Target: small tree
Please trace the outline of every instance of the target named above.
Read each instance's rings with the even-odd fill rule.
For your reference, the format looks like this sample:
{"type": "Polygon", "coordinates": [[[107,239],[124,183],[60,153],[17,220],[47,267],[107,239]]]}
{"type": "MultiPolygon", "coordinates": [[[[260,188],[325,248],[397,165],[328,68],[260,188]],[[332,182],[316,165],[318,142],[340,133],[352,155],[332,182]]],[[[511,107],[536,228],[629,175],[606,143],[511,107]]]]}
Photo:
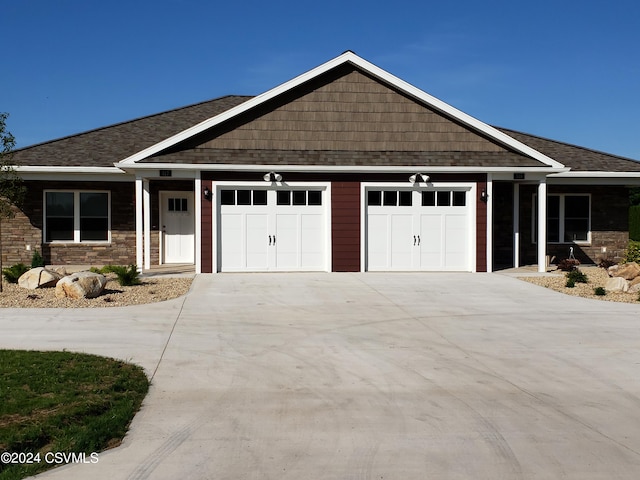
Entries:
{"type": "MultiPolygon", "coordinates": [[[[2,256],[3,252],[2,243],[2,221],[6,219],[12,219],[15,215],[14,206],[19,206],[22,202],[26,193],[26,189],[23,184],[23,181],[15,171],[13,163],[11,161],[11,153],[15,146],[15,139],[13,135],[6,130],[6,125],[7,113],[0,113],[0,273],[2,270],[2,256]]],[[[2,275],[0,275],[0,292],[3,292],[3,286],[2,275]]]]}

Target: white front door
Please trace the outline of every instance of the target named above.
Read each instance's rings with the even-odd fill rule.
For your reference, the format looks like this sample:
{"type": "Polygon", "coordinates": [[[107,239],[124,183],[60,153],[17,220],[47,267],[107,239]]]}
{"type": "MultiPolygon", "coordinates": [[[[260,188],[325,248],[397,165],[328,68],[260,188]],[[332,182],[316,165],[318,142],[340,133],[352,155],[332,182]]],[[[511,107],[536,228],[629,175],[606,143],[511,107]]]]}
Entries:
{"type": "Polygon", "coordinates": [[[463,271],[471,271],[469,251],[470,241],[468,190],[451,188],[445,189],[370,188],[366,190],[366,257],[368,270],[388,271],[395,270],[463,271]]]}
{"type": "Polygon", "coordinates": [[[194,192],[176,192],[160,192],[159,197],[161,205],[161,219],[162,251],[163,263],[194,263],[194,231],[195,227],[194,210],[194,192]]]}
{"type": "Polygon", "coordinates": [[[294,271],[299,270],[318,271],[326,269],[325,194],[324,189],[283,187],[271,188],[231,187],[220,187],[217,195],[220,214],[219,228],[218,263],[220,271],[294,271]]]}

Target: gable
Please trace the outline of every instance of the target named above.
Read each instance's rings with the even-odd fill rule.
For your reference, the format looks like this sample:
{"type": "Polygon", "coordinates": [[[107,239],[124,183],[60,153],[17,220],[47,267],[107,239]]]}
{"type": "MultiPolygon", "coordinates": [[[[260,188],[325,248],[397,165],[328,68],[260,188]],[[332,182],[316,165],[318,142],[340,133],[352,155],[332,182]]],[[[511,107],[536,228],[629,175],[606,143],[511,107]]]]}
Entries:
{"type": "Polygon", "coordinates": [[[484,152],[505,152],[505,148],[416,101],[365,74],[352,65],[333,73],[330,79],[322,78],[270,104],[268,111],[251,112],[229,130],[219,129],[210,132],[211,137],[196,148],[215,149],[272,150],[433,152],[463,151],[484,152]]]}

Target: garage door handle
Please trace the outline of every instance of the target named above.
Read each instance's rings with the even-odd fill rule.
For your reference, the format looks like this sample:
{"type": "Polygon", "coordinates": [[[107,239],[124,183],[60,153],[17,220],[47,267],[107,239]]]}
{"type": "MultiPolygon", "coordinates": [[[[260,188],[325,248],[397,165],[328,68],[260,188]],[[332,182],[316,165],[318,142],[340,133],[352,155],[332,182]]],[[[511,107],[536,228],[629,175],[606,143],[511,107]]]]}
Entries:
{"type": "Polygon", "coordinates": [[[417,236],[418,242],[418,246],[420,246],[421,239],[420,241],[420,235],[417,236]]]}
{"type": "Polygon", "coordinates": [[[276,237],[274,234],[273,239],[273,244],[275,247],[276,243],[276,237]]]}
{"type": "Polygon", "coordinates": [[[414,241],[413,245],[416,246],[416,236],[414,235],[413,237],[414,241]]]}
{"type": "Polygon", "coordinates": [[[270,234],[268,237],[269,237],[269,246],[271,246],[272,242],[272,238],[270,234]]]}

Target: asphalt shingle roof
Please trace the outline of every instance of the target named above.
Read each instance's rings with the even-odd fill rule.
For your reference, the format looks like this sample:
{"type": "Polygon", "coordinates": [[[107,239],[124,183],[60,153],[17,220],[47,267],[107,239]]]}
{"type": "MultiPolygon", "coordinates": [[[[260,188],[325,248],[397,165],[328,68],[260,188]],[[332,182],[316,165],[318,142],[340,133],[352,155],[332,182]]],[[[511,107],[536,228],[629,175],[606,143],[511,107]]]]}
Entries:
{"type": "Polygon", "coordinates": [[[164,112],[51,141],[16,150],[12,156],[15,163],[22,166],[73,166],[96,167],[113,167],[113,164],[203,121],[236,106],[253,97],[247,96],[225,96],[216,99],[164,112]]]}

